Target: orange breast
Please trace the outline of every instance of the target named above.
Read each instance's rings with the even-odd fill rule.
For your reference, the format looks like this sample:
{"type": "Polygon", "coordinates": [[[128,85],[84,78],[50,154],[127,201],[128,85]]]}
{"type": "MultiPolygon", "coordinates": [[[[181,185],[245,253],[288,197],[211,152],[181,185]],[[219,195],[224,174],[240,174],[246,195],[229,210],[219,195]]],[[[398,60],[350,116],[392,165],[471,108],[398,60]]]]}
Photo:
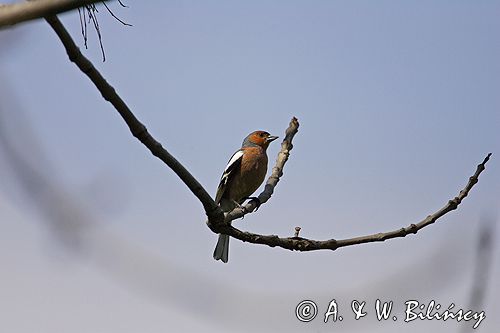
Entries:
{"type": "Polygon", "coordinates": [[[239,203],[243,202],[245,198],[251,196],[259,187],[264,181],[267,171],[268,158],[264,150],[260,147],[250,147],[245,149],[245,153],[242,158],[240,169],[229,186],[228,191],[228,197],[233,200],[239,203]]]}

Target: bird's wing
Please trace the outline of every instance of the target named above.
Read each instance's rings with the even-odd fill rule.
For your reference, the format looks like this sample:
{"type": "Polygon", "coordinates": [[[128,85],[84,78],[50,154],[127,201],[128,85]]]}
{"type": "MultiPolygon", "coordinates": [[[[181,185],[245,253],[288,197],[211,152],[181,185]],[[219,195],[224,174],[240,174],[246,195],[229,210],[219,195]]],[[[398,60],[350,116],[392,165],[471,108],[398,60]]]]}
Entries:
{"type": "Polygon", "coordinates": [[[227,185],[235,174],[241,163],[242,158],[244,153],[242,150],[238,150],[233,154],[228,163],[224,171],[219,184],[216,195],[215,201],[218,205],[226,189],[227,185]]]}

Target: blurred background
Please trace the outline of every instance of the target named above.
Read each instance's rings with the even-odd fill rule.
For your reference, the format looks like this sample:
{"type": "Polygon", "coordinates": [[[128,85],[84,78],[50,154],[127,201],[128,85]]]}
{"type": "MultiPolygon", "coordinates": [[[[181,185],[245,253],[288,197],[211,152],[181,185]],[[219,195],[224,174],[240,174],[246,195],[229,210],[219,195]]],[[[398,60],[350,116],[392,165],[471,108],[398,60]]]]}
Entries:
{"type": "MultiPolygon", "coordinates": [[[[206,226],[202,206],[175,174],[146,150],[129,132],[121,118],[80,71],[70,62],[57,36],[42,19],[0,31],[0,330],[7,332],[267,332],[286,331],[401,332],[470,332],[475,322],[404,320],[404,301],[415,300],[425,304],[433,300],[442,305],[487,313],[479,332],[498,332],[500,305],[498,223],[500,171],[498,166],[500,113],[500,26],[498,1],[453,1],[251,1],[203,1],[125,2],[127,9],[112,1],[109,9],[133,27],[122,26],[99,4],[97,15],[107,60],[103,62],[96,32],[88,24],[88,50],[84,44],[77,10],[60,16],[75,41],[153,134],[213,194],[225,164],[247,134],[258,128],[282,137],[292,116],[298,117],[301,126],[283,176],[271,200],[256,213],[234,223],[238,228],[258,233],[292,236],[296,225],[302,227],[301,236],[316,239],[340,239],[393,230],[417,222],[442,207],[461,190],[489,151],[494,153],[484,173],[461,206],[431,226],[405,238],[329,251],[300,253],[232,240],[228,265],[211,259],[217,237],[206,226]],[[316,301],[319,315],[308,324],[298,321],[294,309],[304,298],[316,301]],[[376,321],[374,300],[393,301],[397,321],[376,321]],[[343,322],[322,322],[330,300],[336,299],[343,322]],[[366,301],[367,316],[357,322],[350,308],[351,300],[366,301]]],[[[269,149],[270,167],[280,147],[274,143],[269,149]]]]}

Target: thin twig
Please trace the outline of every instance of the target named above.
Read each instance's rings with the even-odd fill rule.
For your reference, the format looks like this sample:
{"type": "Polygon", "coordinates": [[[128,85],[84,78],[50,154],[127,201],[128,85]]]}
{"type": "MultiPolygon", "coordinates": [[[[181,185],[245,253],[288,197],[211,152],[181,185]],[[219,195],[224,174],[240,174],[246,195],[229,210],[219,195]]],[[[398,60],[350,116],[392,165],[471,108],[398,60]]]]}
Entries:
{"type": "MultiPolygon", "coordinates": [[[[113,11],[109,8],[105,2],[102,2],[102,3],[104,6],[112,16],[114,18],[122,24],[126,26],[131,26],[133,25],[125,22],[115,15],[113,11]]],[[[127,8],[129,6],[124,6],[120,1],[120,3],[122,6],[127,8]]]]}
{"type": "MultiPolygon", "coordinates": [[[[99,11],[95,4],[89,4],[91,5],[86,5],[82,8],[83,14],[83,23],[82,20],[82,13],[79,7],[78,10],[80,17],[80,23],[82,30],[82,34],[84,41],[85,48],[87,48],[87,41],[88,37],[87,32],[87,23],[88,23],[92,22],[98,38],[99,44],[101,51],[103,63],[106,61],[106,56],[103,44],[101,31],[98,19],[98,15],[99,11]],[[88,12],[88,22],[87,22],[85,18],[88,12]]],[[[106,2],[102,1],[102,3],[111,16],[116,20],[122,24],[126,26],[133,26],[130,24],[125,22],[115,15],[113,11],[109,8],[106,2]]]]}
{"type": "MultiPolygon", "coordinates": [[[[96,4],[86,5],[84,11],[86,10],[88,13],[89,19],[89,23],[92,21],[95,30],[97,34],[101,51],[104,63],[106,59],[105,54],[105,53],[102,41],[102,37],[99,24],[96,13],[98,13],[98,8],[94,5],[96,4]]],[[[85,41],[85,46],[87,49],[87,37],[86,33],[84,37],[85,41]]],[[[86,23],[85,25],[85,34],[86,32],[86,23]]]]}

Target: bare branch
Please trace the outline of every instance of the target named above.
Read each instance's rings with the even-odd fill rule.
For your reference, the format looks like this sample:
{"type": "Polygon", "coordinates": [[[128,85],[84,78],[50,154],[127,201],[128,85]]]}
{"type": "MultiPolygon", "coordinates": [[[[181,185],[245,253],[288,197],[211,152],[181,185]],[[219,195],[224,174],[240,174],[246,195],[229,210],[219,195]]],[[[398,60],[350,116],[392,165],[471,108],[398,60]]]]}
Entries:
{"type": "Polygon", "coordinates": [[[297,237],[281,238],[276,235],[261,235],[248,232],[244,232],[230,225],[224,225],[213,227],[217,232],[229,235],[244,242],[267,245],[271,247],[279,247],[290,250],[303,251],[321,250],[325,249],[330,250],[335,250],[342,247],[366,243],[377,242],[382,242],[389,239],[400,237],[404,237],[410,234],[415,234],[421,229],[431,224],[449,212],[456,209],[472,188],[478,181],[479,176],[484,169],[492,153],[489,153],[482,162],[478,165],[475,173],[470,178],[465,188],[460,191],[459,195],[451,200],[442,208],[433,214],[428,216],[417,224],[412,224],[406,227],[393,231],[340,240],[333,239],[321,241],[297,237]]]}
{"type": "Polygon", "coordinates": [[[101,93],[104,99],[112,104],[126,123],[134,137],[135,137],[149,149],[153,155],[157,157],[170,167],[188,187],[191,191],[201,202],[208,217],[212,221],[222,223],[223,219],[223,214],[220,208],[202,186],[181,163],[176,160],[162,145],[149,134],[146,128],[135,116],[126,104],[113,88],[93,65],[80,51],[65,28],[57,17],[51,16],[46,18],[47,21],[57,34],[66,49],[70,61],[76,64],[81,71],[87,75],[101,93]]]}
{"type": "Polygon", "coordinates": [[[102,1],[103,0],[38,0],[36,1],[29,1],[11,4],[0,4],[0,28],[13,25],[27,21],[54,15],[67,11],[76,9],[80,7],[102,1]]]}

